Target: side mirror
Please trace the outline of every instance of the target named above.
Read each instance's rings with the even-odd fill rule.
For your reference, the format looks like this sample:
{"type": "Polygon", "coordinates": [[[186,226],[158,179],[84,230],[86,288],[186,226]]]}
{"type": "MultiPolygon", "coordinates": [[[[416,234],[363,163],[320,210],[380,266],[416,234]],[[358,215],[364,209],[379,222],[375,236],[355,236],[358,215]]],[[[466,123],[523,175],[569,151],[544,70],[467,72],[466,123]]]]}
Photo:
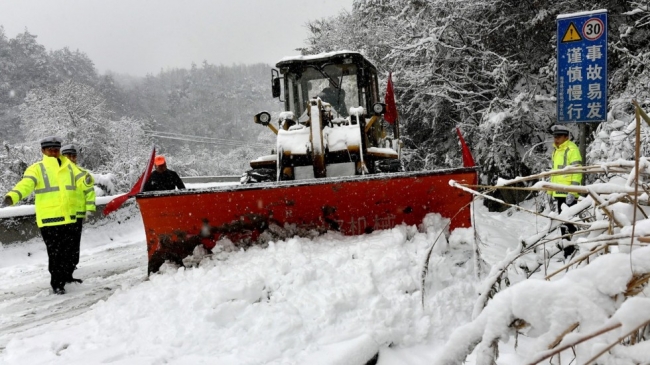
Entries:
{"type": "Polygon", "coordinates": [[[279,71],[275,69],[271,69],[272,77],[272,97],[275,98],[279,98],[281,95],[281,87],[279,71]]]}
{"type": "Polygon", "coordinates": [[[279,78],[275,78],[273,79],[272,88],[272,94],[273,98],[279,98],[281,94],[281,89],[280,80],[279,78]]]}

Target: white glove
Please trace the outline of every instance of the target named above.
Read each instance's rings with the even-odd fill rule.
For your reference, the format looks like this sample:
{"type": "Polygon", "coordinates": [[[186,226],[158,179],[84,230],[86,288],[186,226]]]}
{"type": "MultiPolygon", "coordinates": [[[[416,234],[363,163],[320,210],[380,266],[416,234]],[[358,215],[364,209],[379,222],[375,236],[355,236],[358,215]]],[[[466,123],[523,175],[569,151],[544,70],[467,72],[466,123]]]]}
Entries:
{"type": "Polygon", "coordinates": [[[572,205],[575,201],[575,196],[573,194],[569,193],[566,197],[566,202],[567,206],[568,206],[572,205]]]}
{"type": "Polygon", "coordinates": [[[91,216],[92,218],[93,212],[89,211],[86,211],[85,216],[85,218],[86,220],[90,218],[91,216]]]}

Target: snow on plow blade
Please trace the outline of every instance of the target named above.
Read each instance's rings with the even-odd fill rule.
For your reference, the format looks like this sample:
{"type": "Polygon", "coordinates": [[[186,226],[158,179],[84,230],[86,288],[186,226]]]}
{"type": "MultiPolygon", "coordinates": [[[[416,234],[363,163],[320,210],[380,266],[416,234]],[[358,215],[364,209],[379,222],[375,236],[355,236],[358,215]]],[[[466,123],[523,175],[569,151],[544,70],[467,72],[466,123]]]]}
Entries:
{"type": "Polygon", "coordinates": [[[137,194],[136,199],[142,215],[148,246],[148,272],[156,272],[167,259],[181,264],[183,258],[191,254],[196,246],[202,245],[211,250],[220,239],[227,238],[237,245],[245,246],[298,235],[311,235],[329,230],[338,231],[346,235],[358,235],[381,229],[388,229],[400,224],[415,225],[420,224],[427,213],[437,213],[451,219],[450,229],[471,226],[470,205],[472,195],[450,186],[448,182],[452,179],[460,183],[471,184],[477,182],[477,173],[475,168],[464,168],[433,171],[373,175],[253,184],[191,190],[156,192],[137,194]]]}

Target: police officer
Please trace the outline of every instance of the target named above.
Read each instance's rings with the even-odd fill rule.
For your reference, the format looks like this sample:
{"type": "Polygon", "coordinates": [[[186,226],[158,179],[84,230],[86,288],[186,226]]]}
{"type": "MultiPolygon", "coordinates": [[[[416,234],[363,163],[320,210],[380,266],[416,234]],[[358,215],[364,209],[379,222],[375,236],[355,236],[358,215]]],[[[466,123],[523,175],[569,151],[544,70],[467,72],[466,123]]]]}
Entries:
{"type": "MultiPolygon", "coordinates": [[[[569,139],[570,132],[568,128],[562,125],[555,125],[551,128],[554,138],[554,151],[552,157],[552,170],[559,170],[569,166],[582,166],[583,162],[578,146],[569,139]]],[[[569,173],[571,174],[556,175],[552,175],[549,182],[562,185],[574,185],[579,186],[582,182],[582,173],[569,173]]],[[[576,204],[577,193],[570,193],[554,191],[549,192],[557,203],[558,209],[558,213],[561,213],[563,204],[570,206],[576,204]]],[[[567,232],[573,233],[577,230],[573,224],[569,224],[560,228],[564,236],[567,232]]],[[[571,255],[575,249],[572,245],[564,248],[565,257],[571,255]]]]}
{"type": "MultiPolygon", "coordinates": [[[[95,201],[94,179],[90,173],[77,165],[77,158],[78,150],[75,144],[68,144],[61,147],[61,154],[66,157],[81,171],[79,175],[75,177],[77,188],[77,205],[76,214],[77,218],[76,223],[77,232],[76,241],[72,253],[74,268],[75,270],[79,262],[80,244],[82,233],[83,221],[92,215],[92,213],[96,210],[95,201]]],[[[82,280],[71,276],[65,282],[73,282],[82,283],[82,280]]]]}
{"type": "Polygon", "coordinates": [[[65,157],[60,154],[62,140],[58,137],[46,137],[40,141],[43,156],[42,160],[28,167],[25,172],[22,179],[6,194],[2,206],[12,205],[34,193],[36,220],[47,249],[48,257],[48,269],[51,275],[50,284],[55,294],[65,294],[64,286],[67,280],[72,277],[74,266],[72,254],[76,238],[77,187],[75,177],[80,175],[81,171],[65,157]]]}

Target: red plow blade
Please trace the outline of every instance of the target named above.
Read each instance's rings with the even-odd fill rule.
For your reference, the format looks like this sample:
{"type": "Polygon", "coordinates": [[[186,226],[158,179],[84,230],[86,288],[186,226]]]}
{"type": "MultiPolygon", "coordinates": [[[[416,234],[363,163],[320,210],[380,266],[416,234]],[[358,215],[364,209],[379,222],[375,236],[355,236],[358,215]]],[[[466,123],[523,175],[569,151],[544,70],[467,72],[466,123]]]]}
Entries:
{"type": "Polygon", "coordinates": [[[415,225],[420,224],[427,213],[437,213],[451,219],[450,228],[471,227],[471,195],[448,185],[451,179],[463,184],[474,184],[477,180],[477,173],[475,168],[464,168],[435,171],[358,176],[353,177],[255,184],[195,190],[144,193],[136,196],[143,219],[147,239],[149,263],[149,272],[156,272],[166,259],[180,263],[183,258],[191,254],[196,246],[202,244],[210,250],[221,238],[227,238],[236,244],[245,246],[270,240],[316,232],[337,231],[347,235],[357,235],[394,227],[400,224],[415,225]]]}

